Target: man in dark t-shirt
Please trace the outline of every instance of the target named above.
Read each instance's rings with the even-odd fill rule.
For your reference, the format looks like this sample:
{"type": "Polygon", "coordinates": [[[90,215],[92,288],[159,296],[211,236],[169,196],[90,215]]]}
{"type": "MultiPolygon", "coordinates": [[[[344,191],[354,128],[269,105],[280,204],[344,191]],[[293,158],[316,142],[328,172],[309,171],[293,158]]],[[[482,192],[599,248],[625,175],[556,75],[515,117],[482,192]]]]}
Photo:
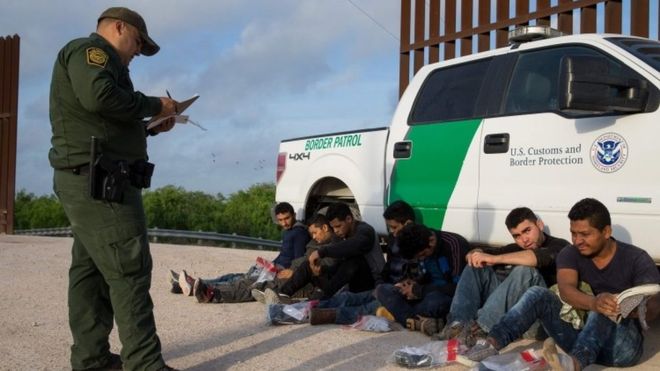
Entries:
{"type": "MultiPolygon", "coordinates": [[[[543,232],[544,224],[530,208],[520,207],[511,211],[506,218],[505,223],[515,242],[506,246],[471,250],[466,257],[467,265],[458,283],[447,320],[447,325],[438,336],[441,340],[459,337],[483,337],[520,298],[529,287],[536,286],[550,286],[556,282],[555,267],[555,257],[564,247],[569,245],[568,241],[553,237],[543,232]]],[[[538,337],[537,325],[529,334],[530,337],[538,337]]]]}
{"type": "MultiPolygon", "coordinates": [[[[550,337],[544,346],[544,356],[553,366],[571,370],[580,370],[594,363],[617,367],[629,367],[637,364],[643,352],[643,336],[640,329],[645,310],[636,310],[618,323],[609,318],[621,313],[615,296],[622,291],[639,285],[660,283],[660,273],[648,253],[640,248],[613,239],[609,210],[597,200],[587,198],[576,203],[568,214],[573,245],[561,251],[557,258],[557,281],[561,299],[574,308],[590,311],[582,329],[574,329],[573,324],[560,318],[562,302],[556,294],[544,287],[534,287],[528,290],[517,304],[493,327],[486,340],[474,346],[466,355],[475,362],[493,354],[518,338],[538,318],[550,337]],[[578,289],[579,280],[591,285],[593,294],[584,293],[578,289]],[[555,342],[569,354],[557,354],[555,342]]],[[[655,294],[646,301],[646,320],[651,320],[657,315],[660,304],[660,294],[655,294]]]]}

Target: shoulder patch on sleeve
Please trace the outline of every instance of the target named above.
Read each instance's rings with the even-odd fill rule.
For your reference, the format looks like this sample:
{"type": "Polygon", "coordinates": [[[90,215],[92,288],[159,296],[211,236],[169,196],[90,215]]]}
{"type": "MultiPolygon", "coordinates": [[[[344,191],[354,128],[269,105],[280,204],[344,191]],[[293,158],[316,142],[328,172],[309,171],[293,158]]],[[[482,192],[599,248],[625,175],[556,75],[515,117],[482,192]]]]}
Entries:
{"type": "Polygon", "coordinates": [[[97,66],[101,67],[105,67],[108,59],[108,56],[105,51],[97,47],[91,47],[86,49],[86,56],[88,64],[97,66]]]}

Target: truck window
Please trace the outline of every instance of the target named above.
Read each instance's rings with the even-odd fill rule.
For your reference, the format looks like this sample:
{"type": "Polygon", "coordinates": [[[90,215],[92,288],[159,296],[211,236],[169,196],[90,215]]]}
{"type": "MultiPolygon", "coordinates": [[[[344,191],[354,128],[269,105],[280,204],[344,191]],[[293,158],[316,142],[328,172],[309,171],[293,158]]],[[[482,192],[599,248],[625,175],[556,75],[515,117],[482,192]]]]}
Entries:
{"type": "Polygon", "coordinates": [[[410,125],[421,123],[445,121],[474,118],[477,99],[491,59],[486,59],[469,63],[438,69],[430,73],[419,92],[413,107],[409,120],[410,125]]]}
{"type": "Polygon", "coordinates": [[[660,42],[651,40],[645,40],[634,38],[628,38],[615,37],[611,38],[607,38],[607,40],[621,47],[642,60],[658,71],[660,71],[660,42]]]}
{"type": "Polygon", "coordinates": [[[559,70],[561,61],[564,56],[599,56],[608,58],[610,74],[621,76],[640,78],[639,75],[613,58],[592,48],[579,46],[565,46],[525,52],[520,52],[504,101],[503,115],[554,111],[558,111],[558,94],[559,70]]]}

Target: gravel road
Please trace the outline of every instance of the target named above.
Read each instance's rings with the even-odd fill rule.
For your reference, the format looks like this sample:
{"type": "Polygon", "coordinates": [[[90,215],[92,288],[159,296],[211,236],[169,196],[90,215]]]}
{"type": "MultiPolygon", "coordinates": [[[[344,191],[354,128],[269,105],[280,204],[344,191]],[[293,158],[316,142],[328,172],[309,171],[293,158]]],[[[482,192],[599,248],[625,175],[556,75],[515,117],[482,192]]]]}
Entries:
{"type": "MultiPolygon", "coordinates": [[[[290,326],[266,326],[264,306],[256,302],[237,304],[198,304],[194,298],[170,294],[165,278],[168,269],[185,269],[193,276],[212,277],[225,273],[246,271],[257,256],[274,257],[274,252],[217,248],[194,245],[151,244],[154,266],[151,294],[155,305],[155,314],[165,360],[173,367],[189,370],[389,370],[401,369],[387,362],[393,351],[407,345],[420,347],[430,339],[416,332],[401,331],[379,334],[350,330],[335,325],[319,326],[300,325],[290,326]]],[[[0,289],[0,370],[70,370],[68,359],[71,342],[67,319],[66,292],[71,238],[62,238],[0,235],[0,270],[3,274],[0,289]]],[[[660,321],[656,320],[647,336],[643,363],[635,368],[641,370],[660,370],[660,321]]],[[[507,348],[520,350],[541,344],[520,341],[507,348]]],[[[120,346],[115,329],[111,335],[112,351],[119,352],[120,346]]],[[[459,364],[441,368],[447,370],[468,369],[459,364]]],[[[589,370],[605,369],[593,365],[589,370]]]]}

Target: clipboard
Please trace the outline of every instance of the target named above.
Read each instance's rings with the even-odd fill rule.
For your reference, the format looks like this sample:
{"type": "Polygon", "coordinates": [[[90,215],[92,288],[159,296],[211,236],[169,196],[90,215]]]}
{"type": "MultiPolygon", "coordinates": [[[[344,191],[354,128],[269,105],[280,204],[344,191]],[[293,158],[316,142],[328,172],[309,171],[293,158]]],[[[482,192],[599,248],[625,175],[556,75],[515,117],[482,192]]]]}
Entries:
{"type": "Polygon", "coordinates": [[[153,118],[147,122],[147,130],[151,129],[159,125],[164,121],[172,117],[175,117],[177,123],[181,123],[188,122],[188,116],[181,114],[189,107],[199,98],[199,94],[196,94],[190,98],[186,100],[181,102],[177,102],[177,109],[178,111],[176,115],[172,115],[163,117],[153,118]]]}

